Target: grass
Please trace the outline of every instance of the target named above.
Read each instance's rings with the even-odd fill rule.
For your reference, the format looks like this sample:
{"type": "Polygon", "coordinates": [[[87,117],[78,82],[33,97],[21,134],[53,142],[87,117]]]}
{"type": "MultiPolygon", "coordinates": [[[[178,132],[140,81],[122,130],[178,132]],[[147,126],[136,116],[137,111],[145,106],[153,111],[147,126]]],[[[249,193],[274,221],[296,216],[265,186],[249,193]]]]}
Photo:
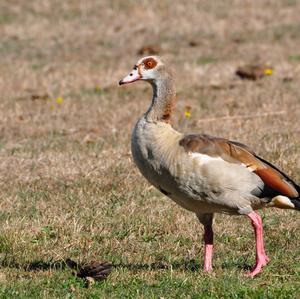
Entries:
{"type": "Polygon", "coordinates": [[[212,57],[200,57],[197,61],[198,64],[206,65],[207,64],[212,64],[217,62],[217,59],[212,57]]]}
{"type": "Polygon", "coordinates": [[[300,93],[299,88],[300,72],[297,64],[300,41],[298,18],[299,3],[290,0],[277,2],[260,1],[255,4],[223,1],[205,1],[182,3],[178,1],[85,1],[3,1],[0,7],[0,30],[2,34],[0,78],[0,298],[282,298],[297,298],[299,294],[300,253],[299,214],[293,211],[269,210],[260,212],[264,221],[266,249],[271,261],[262,274],[252,280],[243,275],[254,263],[253,231],[249,222],[245,217],[216,216],[215,226],[216,244],[213,275],[205,275],[202,270],[202,229],[195,216],[180,208],[148,185],[133,164],[130,152],[130,135],[136,120],[148,106],[151,94],[150,87],[142,83],[122,88],[117,87],[117,82],[127,73],[138,58],[136,54],[141,47],[150,43],[158,43],[162,49],[162,54],[177,74],[178,102],[174,125],[185,132],[204,132],[245,142],[300,183],[299,134],[300,93]],[[114,269],[106,281],[87,286],[83,280],[75,277],[64,261],[69,258],[78,262],[107,261],[114,264],[114,269]],[[274,68],[273,75],[256,82],[240,80],[233,75],[238,66],[254,61],[266,63],[274,68]],[[191,106],[191,119],[183,126],[182,121],[186,105],[191,106]],[[280,115],[258,116],[273,111],[283,111],[280,115]],[[255,117],[234,119],[233,115],[250,115],[255,117]]]}

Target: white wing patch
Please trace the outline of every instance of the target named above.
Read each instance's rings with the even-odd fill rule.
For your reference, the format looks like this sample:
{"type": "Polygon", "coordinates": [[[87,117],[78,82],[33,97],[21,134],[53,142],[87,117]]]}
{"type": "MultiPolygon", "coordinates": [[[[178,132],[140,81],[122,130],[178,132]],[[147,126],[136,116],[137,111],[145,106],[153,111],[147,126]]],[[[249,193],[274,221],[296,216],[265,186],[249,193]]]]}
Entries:
{"type": "Polygon", "coordinates": [[[208,155],[197,153],[189,153],[189,155],[193,158],[197,159],[200,163],[200,164],[204,164],[214,161],[221,161],[226,162],[220,157],[212,157],[208,155]]]}
{"type": "MultiPolygon", "coordinates": [[[[190,156],[194,158],[198,159],[201,164],[205,164],[214,161],[221,161],[229,163],[220,157],[212,157],[208,155],[197,153],[192,152],[194,153],[189,153],[190,156]]],[[[251,172],[255,171],[256,169],[257,168],[250,166],[245,165],[247,164],[241,163],[237,163],[234,165],[240,165],[246,168],[251,172]]]]}

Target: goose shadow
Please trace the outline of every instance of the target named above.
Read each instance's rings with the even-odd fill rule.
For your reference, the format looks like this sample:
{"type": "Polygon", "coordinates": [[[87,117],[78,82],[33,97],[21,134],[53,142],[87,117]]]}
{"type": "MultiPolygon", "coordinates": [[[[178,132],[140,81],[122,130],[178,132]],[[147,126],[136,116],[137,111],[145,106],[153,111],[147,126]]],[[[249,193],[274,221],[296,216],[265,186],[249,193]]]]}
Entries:
{"type": "MultiPolygon", "coordinates": [[[[11,268],[22,269],[26,271],[38,271],[57,270],[72,269],[77,270],[84,266],[69,258],[68,258],[64,260],[57,260],[51,261],[37,260],[23,264],[12,261],[4,261],[0,262],[0,268],[11,268]]],[[[182,269],[190,271],[195,271],[201,269],[201,265],[194,259],[183,261],[176,261],[169,263],[163,262],[143,263],[110,263],[106,261],[102,263],[109,264],[113,268],[121,268],[130,270],[134,271],[153,270],[182,269]]]]}
{"type": "MultiPolygon", "coordinates": [[[[121,269],[127,269],[133,271],[137,271],[168,270],[172,269],[173,270],[181,269],[187,271],[195,272],[196,271],[201,271],[204,266],[194,259],[190,259],[188,260],[174,261],[170,263],[159,261],[151,263],[110,263],[104,260],[103,264],[109,265],[110,268],[121,269]]],[[[63,260],[46,261],[42,260],[38,260],[22,264],[16,262],[10,261],[8,262],[4,261],[0,262],[0,268],[11,268],[22,269],[29,272],[33,271],[37,271],[58,270],[70,269],[78,271],[84,266],[69,258],[63,260]]],[[[235,263],[234,267],[243,270],[251,270],[252,266],[248,264],[244,263],[235,263]]],[[[231,268],[233,265],[228,266],[223,264],[220,268],[231,268]]]]}

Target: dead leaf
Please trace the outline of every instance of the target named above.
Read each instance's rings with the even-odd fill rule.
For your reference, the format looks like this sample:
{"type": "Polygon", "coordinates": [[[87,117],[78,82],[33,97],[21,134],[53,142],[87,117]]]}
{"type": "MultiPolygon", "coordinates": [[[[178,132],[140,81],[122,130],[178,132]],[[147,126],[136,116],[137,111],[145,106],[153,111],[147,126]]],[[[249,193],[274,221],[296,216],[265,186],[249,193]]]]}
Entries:
{"type": "Polygon", "coordinates": [[[112,270],[112,264],[111,264],[107,262],[98,262],[96,261],[91,263],[80,268],[78,272],[77,276],[81,278],[87,278],[85,279],[91,278],[97,281],[101,281],[106,279],[111,272],[112,270]]]}
{"type": "Polygon", "coordinates": [[[189,42],[189,46],[192,47],[197,47],[198,46],[198,42],[194,40],[190,40],[189,42]]]}
{"type": "Polygon", "coordinates": [[[158,55],[161,51],[161,47],[159,45],[155,45],[154,44],[150,45],[146,45],[140,48],[137,53],[139,55],[158,55]]]}
{"type": "Polygon", "coordinates": [[[47,100],[49,99],[49,95],[46,93],[42,93],[44,94],[32,94],[31,96],[31,100],[35,101],[38,100],[47,100]]]}
{"type": "Polygon", "coordinates": [[[269,66],[265,65],[247,65],[239,67],[238,68],[236,71],[236,76],[237,74],[240,78],[245,79],[256,80],[272,74],[273,72],[273,68],[269,66]]]}

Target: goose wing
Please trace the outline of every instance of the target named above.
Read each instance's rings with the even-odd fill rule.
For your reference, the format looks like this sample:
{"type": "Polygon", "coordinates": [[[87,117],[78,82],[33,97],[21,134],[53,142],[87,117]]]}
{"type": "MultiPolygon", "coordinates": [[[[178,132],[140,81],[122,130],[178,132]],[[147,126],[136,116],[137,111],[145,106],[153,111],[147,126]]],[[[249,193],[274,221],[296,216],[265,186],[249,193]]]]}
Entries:
{"type": "Polygon", "coordinates": [[[285,174],[273,165],[258,156],[247,146],[241,143],[221,138],[211,136],[204,134],[192,134],[190,135],[185,135],[179,142],[180,146],[184,147],[185,151],[191,153],[198,153],[213,158],[220,158],[227,162],[241,165],[245,167],[250,171],[255,173],[264,182],[265,186],[258,196],[261,197],[266,197],[279,195],[283,195],[291,198],[295,198],[299,197],[300,190],[298,186],[285,174]]]}

